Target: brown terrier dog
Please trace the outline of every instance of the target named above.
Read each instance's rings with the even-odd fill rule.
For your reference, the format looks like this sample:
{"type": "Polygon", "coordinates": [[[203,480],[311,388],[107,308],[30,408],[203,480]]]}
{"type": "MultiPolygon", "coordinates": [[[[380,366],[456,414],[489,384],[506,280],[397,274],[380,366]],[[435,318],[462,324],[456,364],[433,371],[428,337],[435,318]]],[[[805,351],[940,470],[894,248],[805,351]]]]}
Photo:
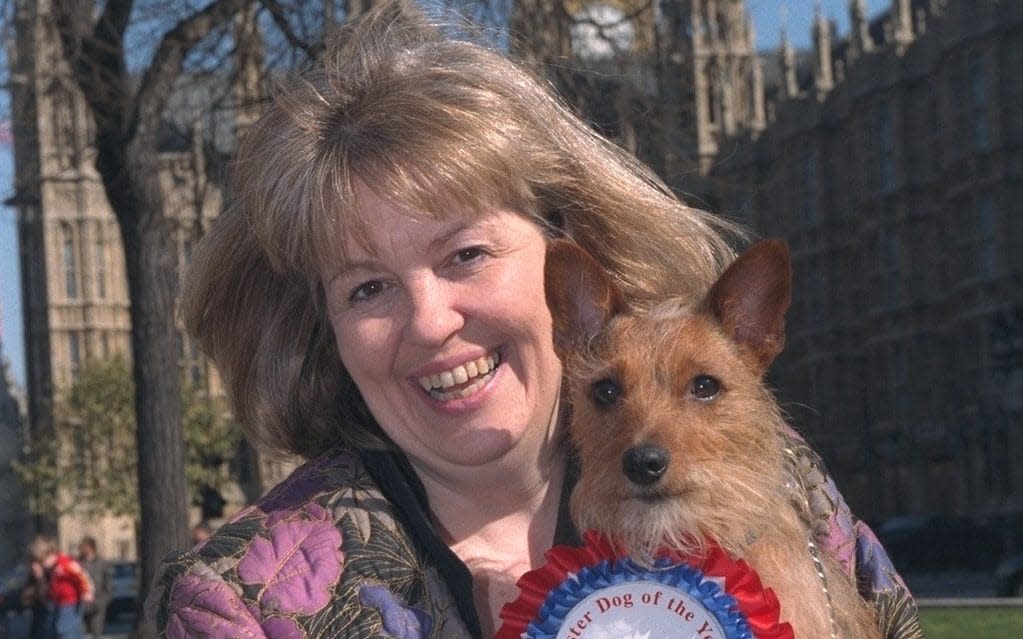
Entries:
{"type": "Polygon", "coordinates": [[[571,499],[572,516],[580,530],[594,529],[621,543],[634,559],[648,563],[662,547],[698,554],[706,540],[713,540],[734,557],[746,560],[781,601],[781,621],[789,621],[799,639],[869,639],[881,636],[872,607],[858,594],[854,578],[814,544],[805,499],[787,463],[783,440],[786,424],[762,377],[784,344],[784,316],[791,299],[791,268],[788,248],[781,240],[765,240],[754,245],[725,271],[696,309],[678,301],[667,301],[642,314],[628,311],[622,293],[598,264],[578,246],[559,239],[548,248],[546,269],[547,299],[554,319],[555,347],[565,362],[572,408],[570,433],[581,460],[581,474],[571,499]]]}

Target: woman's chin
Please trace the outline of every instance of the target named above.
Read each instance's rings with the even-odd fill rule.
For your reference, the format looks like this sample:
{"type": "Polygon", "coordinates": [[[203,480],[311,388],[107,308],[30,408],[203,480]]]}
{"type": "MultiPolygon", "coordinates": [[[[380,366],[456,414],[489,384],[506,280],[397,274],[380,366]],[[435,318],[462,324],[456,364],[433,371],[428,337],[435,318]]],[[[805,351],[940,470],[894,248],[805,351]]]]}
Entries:
{"type": "Polygon", "coordinates": [[[500,465],[504,460],[515,457],[514,452],[521,441],[521,437],[516,437],[514,433],[506,430],[490,428],[472,431],[463,431],[453,436],[446,447],[435,452],[446,463],[456,467],[479,468],[495,465],[500,465]]]}

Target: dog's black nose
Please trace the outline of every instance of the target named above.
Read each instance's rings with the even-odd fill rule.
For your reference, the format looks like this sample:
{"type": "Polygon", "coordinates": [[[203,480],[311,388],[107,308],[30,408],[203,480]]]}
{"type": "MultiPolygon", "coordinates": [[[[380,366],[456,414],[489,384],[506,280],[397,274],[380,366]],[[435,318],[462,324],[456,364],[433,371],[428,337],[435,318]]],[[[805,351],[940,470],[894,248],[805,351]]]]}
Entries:
{"type": "Polygon", "coordinates": [[[622,455],[622,468],[625,475],[633,482],[640,485],[649,485],[658,481],[668,468],[670,457],[669,453],[666,449],[653,445],[641,445],[629,449],[622,455]]]}

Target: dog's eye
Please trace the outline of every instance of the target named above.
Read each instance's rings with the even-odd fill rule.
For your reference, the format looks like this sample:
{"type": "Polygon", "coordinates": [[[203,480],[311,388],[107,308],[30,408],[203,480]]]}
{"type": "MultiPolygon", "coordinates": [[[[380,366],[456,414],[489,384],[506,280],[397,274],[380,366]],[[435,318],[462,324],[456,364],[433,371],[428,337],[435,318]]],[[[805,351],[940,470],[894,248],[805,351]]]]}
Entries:
{"type": "Polygon", "coordinates": [[[601,379],[593,384],[592,391],[592,396],[595,402],[601,405],[609,406],[615,403],[618,399],[620,395],[617,383],[611,379],[601,379]]]}
{"type": "Polygon", "coordinates": [[[691,391],[694,396],[699,399],[706,400],[714,398],[720,392],[720,384],[716,379],[708,375],[700,375],[695,377],[691,385],[691,391]]]}

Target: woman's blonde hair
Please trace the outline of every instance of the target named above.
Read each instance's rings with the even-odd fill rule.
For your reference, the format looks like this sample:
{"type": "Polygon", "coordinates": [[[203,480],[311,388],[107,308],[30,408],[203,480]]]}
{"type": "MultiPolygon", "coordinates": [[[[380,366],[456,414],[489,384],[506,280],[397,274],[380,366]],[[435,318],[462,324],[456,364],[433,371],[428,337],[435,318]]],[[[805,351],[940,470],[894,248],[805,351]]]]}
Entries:
{"type": "Polygon", "coordinates": [[[183,323],[219,370],[235,414],[255,444],[308,457],[342,441],[357,446],[379,445],[383,439],[340,361],[323,302],[322,269],[342,258],[345,241],[363,242],[368,220],[353,194],[359,180],[384,198],[428,215],[442,216],[453,209],[479,211],[498,206],[524,213],[552,232],[567,234],[589,251],[613,274],[634,304],[643,305],[666,295],[702,294],[733,255],[727,238],[734,229],[718,218],[685,206],[645,167],[583,123],[543,84],[502,54],[467,37],[451,35],[406,2],[388,2],[341,29],[333,39],[321,66],[278,91],[268,109],[243,137],[232,165],[229,187],[232,201],[196,252],[185,282],[181,311],[183,323]]]}

